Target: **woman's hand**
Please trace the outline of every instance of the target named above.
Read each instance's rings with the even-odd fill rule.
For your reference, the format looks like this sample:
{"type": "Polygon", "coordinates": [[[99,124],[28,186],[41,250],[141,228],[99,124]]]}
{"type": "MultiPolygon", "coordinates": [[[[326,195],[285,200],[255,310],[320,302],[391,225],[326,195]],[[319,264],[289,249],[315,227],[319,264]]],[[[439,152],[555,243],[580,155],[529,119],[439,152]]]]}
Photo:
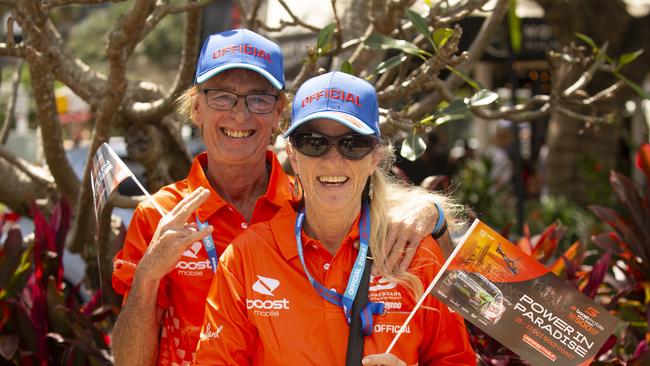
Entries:
{"type": "Polygon", "coordinates": [[[367,366],[371,365],[394,366],[408,366],[405,362],[401,360],[394,355],[389,353],[385,353],[383,354],[375,354],[364,357],[362,361],[362,365],[367,366]]]}
{"type": "Polygon", "coordinates": [[[178,203],[173,210],[161,218],[150,244],[140,262],[137,268],[138,274],[151,281],[156,281],[161,279],[175,267],[183,252],[194,243],[211,234],[214,229],[211,225],[199,231],[195,222],[188,222],[192,215],[210,196],[210,190],[200,187],[178,203]]]}

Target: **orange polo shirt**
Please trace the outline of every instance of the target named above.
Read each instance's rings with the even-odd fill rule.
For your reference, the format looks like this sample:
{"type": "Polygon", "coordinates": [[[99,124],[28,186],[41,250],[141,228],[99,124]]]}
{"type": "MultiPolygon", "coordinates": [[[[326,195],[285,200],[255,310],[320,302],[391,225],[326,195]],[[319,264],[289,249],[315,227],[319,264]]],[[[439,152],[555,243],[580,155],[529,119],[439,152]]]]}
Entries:
{"type": "MultiPolygon", "coordinates": [[[[159,345],[158,365],[191,364],[202,324],[206,297],[214,275],[206,251],[201,242],[195,242],[183,255],[174,269],[164,277],[160,283],[157,301],[158,305],[166,310],[164,314],[159,345]]],[[[201,221],[206,221],[214,227],[213,236],[218,256],[224,252],[233,239],[247,229],[250,224],[270,220],[283,205],[292,198],[293,185],[291,180],[283,171],[273,152],[267,152],[267,164],[271,169],[267,192],[257,200],[251,223],[247,222],[234,206],[222,199],[209,183],[203,169],[207,168],[207,153],[195,157],[187,178],[162,188],[153,196],[157,203],[168,212],[187,195],[199,187],[210,188],[211,198],[195,212],[201,221]]],[[[112,283],[116,292],[126,296],[131,288],[136,265],[142,257],[153,236],[161,216],[149,201],[144,201],[136,208],[126,236],[123,248],[115,256],[112,283]]]]}
{"type": "MultiPolygon", "coordinates": [[[[207,298],[204,323],[196,356],[196,365],[344,365],[349,331],[342,309],[321,297],[311,285],[299,260],[294,233],[296,214],[291,205],[285,205],[271,221],[255,225],[237,238],[221,257],[216,276],[207,298]]],[[[408,364],[431,365],[476,365],[476,358],[469,342],[463,319],[433,297],[428,295],[422,308],[418,310],[392,352],[408,364]]],[[[369,300],[384,302],[386,314],[373,316],[373,334],[365,338],[365,355],[384,352],[418,300],[405,287],[382,278],[373,278],[370,283],[369,300]]],[[[305,262],[312,276],[327,288],[343,294],[358,251],[353,244],[360,236],[356,222],[333,257],[319,242],[302,234],[305,262]]],[[[440,250],[432,238],[428,237],[422,241],[409,271],[420,278],[425,288],[433,278],[442,263],[440,250]]]]}

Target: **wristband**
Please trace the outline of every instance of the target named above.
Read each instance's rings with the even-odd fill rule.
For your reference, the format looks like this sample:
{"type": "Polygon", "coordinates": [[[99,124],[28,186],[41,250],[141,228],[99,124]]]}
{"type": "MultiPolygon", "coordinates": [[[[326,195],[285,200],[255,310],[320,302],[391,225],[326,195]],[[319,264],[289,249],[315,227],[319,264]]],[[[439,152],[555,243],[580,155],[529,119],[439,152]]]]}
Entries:
{"type": "Polygon", "coordinates": [[[447,227],[445,218],[443,210],[437,202],[435,202],[435,205],[438,211],[438,219],[435,226],[433,231],[432,232],[432,236],[436,239],[440,237],[446,231],[447,227]]]}

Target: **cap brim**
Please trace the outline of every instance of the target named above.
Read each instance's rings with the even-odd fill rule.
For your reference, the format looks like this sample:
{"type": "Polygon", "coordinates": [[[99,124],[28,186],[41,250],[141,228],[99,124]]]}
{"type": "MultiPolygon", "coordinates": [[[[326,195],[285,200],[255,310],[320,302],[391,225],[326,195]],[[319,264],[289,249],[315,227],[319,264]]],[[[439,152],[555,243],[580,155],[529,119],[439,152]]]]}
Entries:
{"type": "Polygon", "coordinates": [[[368,126],[358,118],[349,114],[342,112],[324,111],[322,112],[318,112],[311,114],[304,118],[293,123],[283,136],[286,138],[298,128],[304,124],[315,119],[327,119],[334,120],[346,126],[356,132],[363,135],[374,135],[375,131],[368,126]]]}
{"type": "Polygon", "coordinates": [[[256,72],[267,79],[276,89],[281,90],[284,88],[284,85],[272,75],[269,72],[258,66],[245,63],[228,63],[228,64],[217,67],[214,68],[197,77],[196,82],[197,84],[201,83],[222,72],[230,69],[241,68],[251,70],[256,72]]]}

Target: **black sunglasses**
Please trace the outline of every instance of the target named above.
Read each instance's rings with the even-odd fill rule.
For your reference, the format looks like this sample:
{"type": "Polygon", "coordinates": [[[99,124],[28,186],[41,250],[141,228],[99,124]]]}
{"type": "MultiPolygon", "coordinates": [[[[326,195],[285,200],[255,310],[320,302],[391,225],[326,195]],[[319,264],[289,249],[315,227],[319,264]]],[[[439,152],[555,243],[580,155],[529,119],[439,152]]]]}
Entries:
{"type": "Polygon", "coordinates": [[[329,150],[332,145],[336,145],[337,149],[342,157],[351,160],[359,160],[363,158],[373,150],[377,143],[377,139],[371,135],[363,135],[354,133],[333,137],[314,132],[297,132],[290,136],[290,140],[295,149],[304,155],[312,157],[317,157],[325,155],[329,150]]]}

